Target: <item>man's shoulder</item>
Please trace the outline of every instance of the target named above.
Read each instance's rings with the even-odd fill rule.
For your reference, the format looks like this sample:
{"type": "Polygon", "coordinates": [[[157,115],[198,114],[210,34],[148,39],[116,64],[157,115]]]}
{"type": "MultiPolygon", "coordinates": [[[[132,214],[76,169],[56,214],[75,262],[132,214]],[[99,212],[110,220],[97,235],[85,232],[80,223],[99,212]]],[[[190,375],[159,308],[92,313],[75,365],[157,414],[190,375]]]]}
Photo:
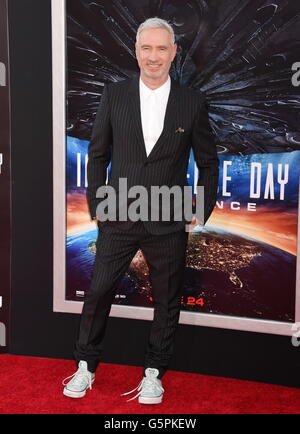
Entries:
{"type": "Polygon", "coordinates": [[[132,82],[135,78],[136,77],[132,77],[130,78],[129,78],[113,82],[107,83],[106,86],[108,88],[109,92],[118,92],[126,90],[128,90],[129,86],[133,83],[132,82]]]}

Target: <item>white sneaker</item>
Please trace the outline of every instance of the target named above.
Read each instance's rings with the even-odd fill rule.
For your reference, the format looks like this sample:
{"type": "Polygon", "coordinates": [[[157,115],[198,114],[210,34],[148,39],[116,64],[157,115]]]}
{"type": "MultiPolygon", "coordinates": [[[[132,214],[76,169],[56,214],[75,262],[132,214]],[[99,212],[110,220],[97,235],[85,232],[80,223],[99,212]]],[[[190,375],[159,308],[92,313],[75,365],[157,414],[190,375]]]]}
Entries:
{"type": "Polygon", "coordinates": [[[92,389],[92,385],[95,380],[95,374],[88,371],[87,361],[80,361],[78,365],[78,370],[72,375],[64,379],[62,383],[65,386],[63,392],[64,395],[73,398],[81,398],[85,396],[87,388],[92,389]],[[67,384],[66,381],[70,378],[72,378],[67,384]]]}
{"type": "Polygon", "coordinates": [[[138,402],[142,404],[158,404],[162,402],[163,395],[164,391],[161,380],[156,377],[160,374],[158,370],[154,368],[147,368],[145,372],[145,376],[137,387],[131,391],[123,394],[120,396],[128,395],[134,391],[138,391],[137,395],[126,401],[130,401],[138,397],[138,402]]]}

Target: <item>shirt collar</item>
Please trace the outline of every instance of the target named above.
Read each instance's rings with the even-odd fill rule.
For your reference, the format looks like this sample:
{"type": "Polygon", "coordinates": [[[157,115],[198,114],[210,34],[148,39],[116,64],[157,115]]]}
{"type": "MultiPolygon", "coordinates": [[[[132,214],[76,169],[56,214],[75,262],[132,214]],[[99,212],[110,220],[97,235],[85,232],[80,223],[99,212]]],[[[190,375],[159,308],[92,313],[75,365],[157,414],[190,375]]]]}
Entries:
{"type": "Polygon", "coordinates": [[[154,90],[151,89],[145,85],[141,78],[139,79],[140,93],[141,97],[146,98],[153,92],[160,98],[167,94],[170,90],[171,81],[169,75],[168,78],[166,82],[161,86],[158,88],[154,90]]]}

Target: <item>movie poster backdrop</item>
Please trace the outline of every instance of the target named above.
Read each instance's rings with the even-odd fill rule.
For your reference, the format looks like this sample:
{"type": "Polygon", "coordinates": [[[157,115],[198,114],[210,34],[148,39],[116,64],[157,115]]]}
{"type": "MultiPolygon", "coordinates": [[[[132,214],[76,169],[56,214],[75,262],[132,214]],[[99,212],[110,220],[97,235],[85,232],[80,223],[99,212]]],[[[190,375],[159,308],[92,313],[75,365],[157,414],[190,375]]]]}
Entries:
{"type": "MultiPolygon", "coordinates": [[[[104,84],[128,79],[138,72],[134,48],[136,31],[140,23],[150,16],[159,16],[169,21],[175,30],[178,53],[170,71],[171,76],[181,84],[205,93],[208,104],[211,127],[217,136],[220,165],[218,200],[212,215],[204,227],[197,226],[189,238],[182,301],[182,312],[276,321],[291,324],[295,322],[300,149],[298,67],[300,40],[296,30],[300,25],[300,6],[297,2],[277,1],[268,4],[263,0],[252,1],[226,0],[153,1],[113,0],[67,0],[65,4],[66,67],[65,162],[65,213],[66,219],[64,300],[81,303],[89,286],[96,250],[95,243],[98,233],[95,223],[90,221],[85,195],[87,184],[86,172],[88,143],[104,84]]],[[[152,308],[152,300],[149,273],[143,253],[139,250],[116,292],[114,305],[120,307],[152,308]]],[[[196,186],[198,170],[191,152],[187,176],[189,185],[196,186]]],[[[189,323],[196,324],[194,315],[189,323]]]]}

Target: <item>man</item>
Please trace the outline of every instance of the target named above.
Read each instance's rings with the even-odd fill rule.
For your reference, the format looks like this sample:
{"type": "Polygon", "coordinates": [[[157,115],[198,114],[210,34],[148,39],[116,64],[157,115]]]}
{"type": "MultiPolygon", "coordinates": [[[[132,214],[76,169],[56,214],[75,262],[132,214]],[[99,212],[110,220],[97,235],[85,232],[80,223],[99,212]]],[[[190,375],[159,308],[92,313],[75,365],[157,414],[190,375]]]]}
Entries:
{"type": "MultiPolygon", "coordinates": [[[[136,53],[141,75],[132,79],[110,84],[105,87],[97,114],[89,147],[87,199],[91,218],[96,219],[101,205],[101,199],[96,195],[98,188],[105,186],[108,164],[112,163],[108,185],[115,188],[118,197],[119,193],[119,179],[126,179],[128,187],[143,186],[148,192],[152,186],[185,186],[189,154],[192,146],[200,174],[198,185],[204,187],[204,224],[211,214],[216,201],[219,162],[213,135],[209,125],[208,116],[204,97],[194,91],[180,86],[169,77],[169,70],[177,49],[172,28],[167,22],[158,18],[151,18],[142,23],[137,32],[136,53]]],[[[96,369],[100,360],[105,329],[117,285],[125,273],[138,249],[142,250],[148,264],[154,302],[154,316],[146,351],[144,377],[136,389],[140,404],[154,404],[162,402],[164,390],[161,381],[173,352],[174,337],[179,318],[188,231],[184,230],[187,222],[184,218],[179,221],[174,218],[174,202],[169,221],[164,221],[160,213],[159,220],[135,221],[119,218],[115,221],[97,221],[99,230],[92,283],[85,297],[79,333],[74,355],[79,368],[64,387],[64,395],[75,398],[83,397],[94,381],[96,369]]],[[[192,225],[199,223],[193,218],[192,225]]]]}

